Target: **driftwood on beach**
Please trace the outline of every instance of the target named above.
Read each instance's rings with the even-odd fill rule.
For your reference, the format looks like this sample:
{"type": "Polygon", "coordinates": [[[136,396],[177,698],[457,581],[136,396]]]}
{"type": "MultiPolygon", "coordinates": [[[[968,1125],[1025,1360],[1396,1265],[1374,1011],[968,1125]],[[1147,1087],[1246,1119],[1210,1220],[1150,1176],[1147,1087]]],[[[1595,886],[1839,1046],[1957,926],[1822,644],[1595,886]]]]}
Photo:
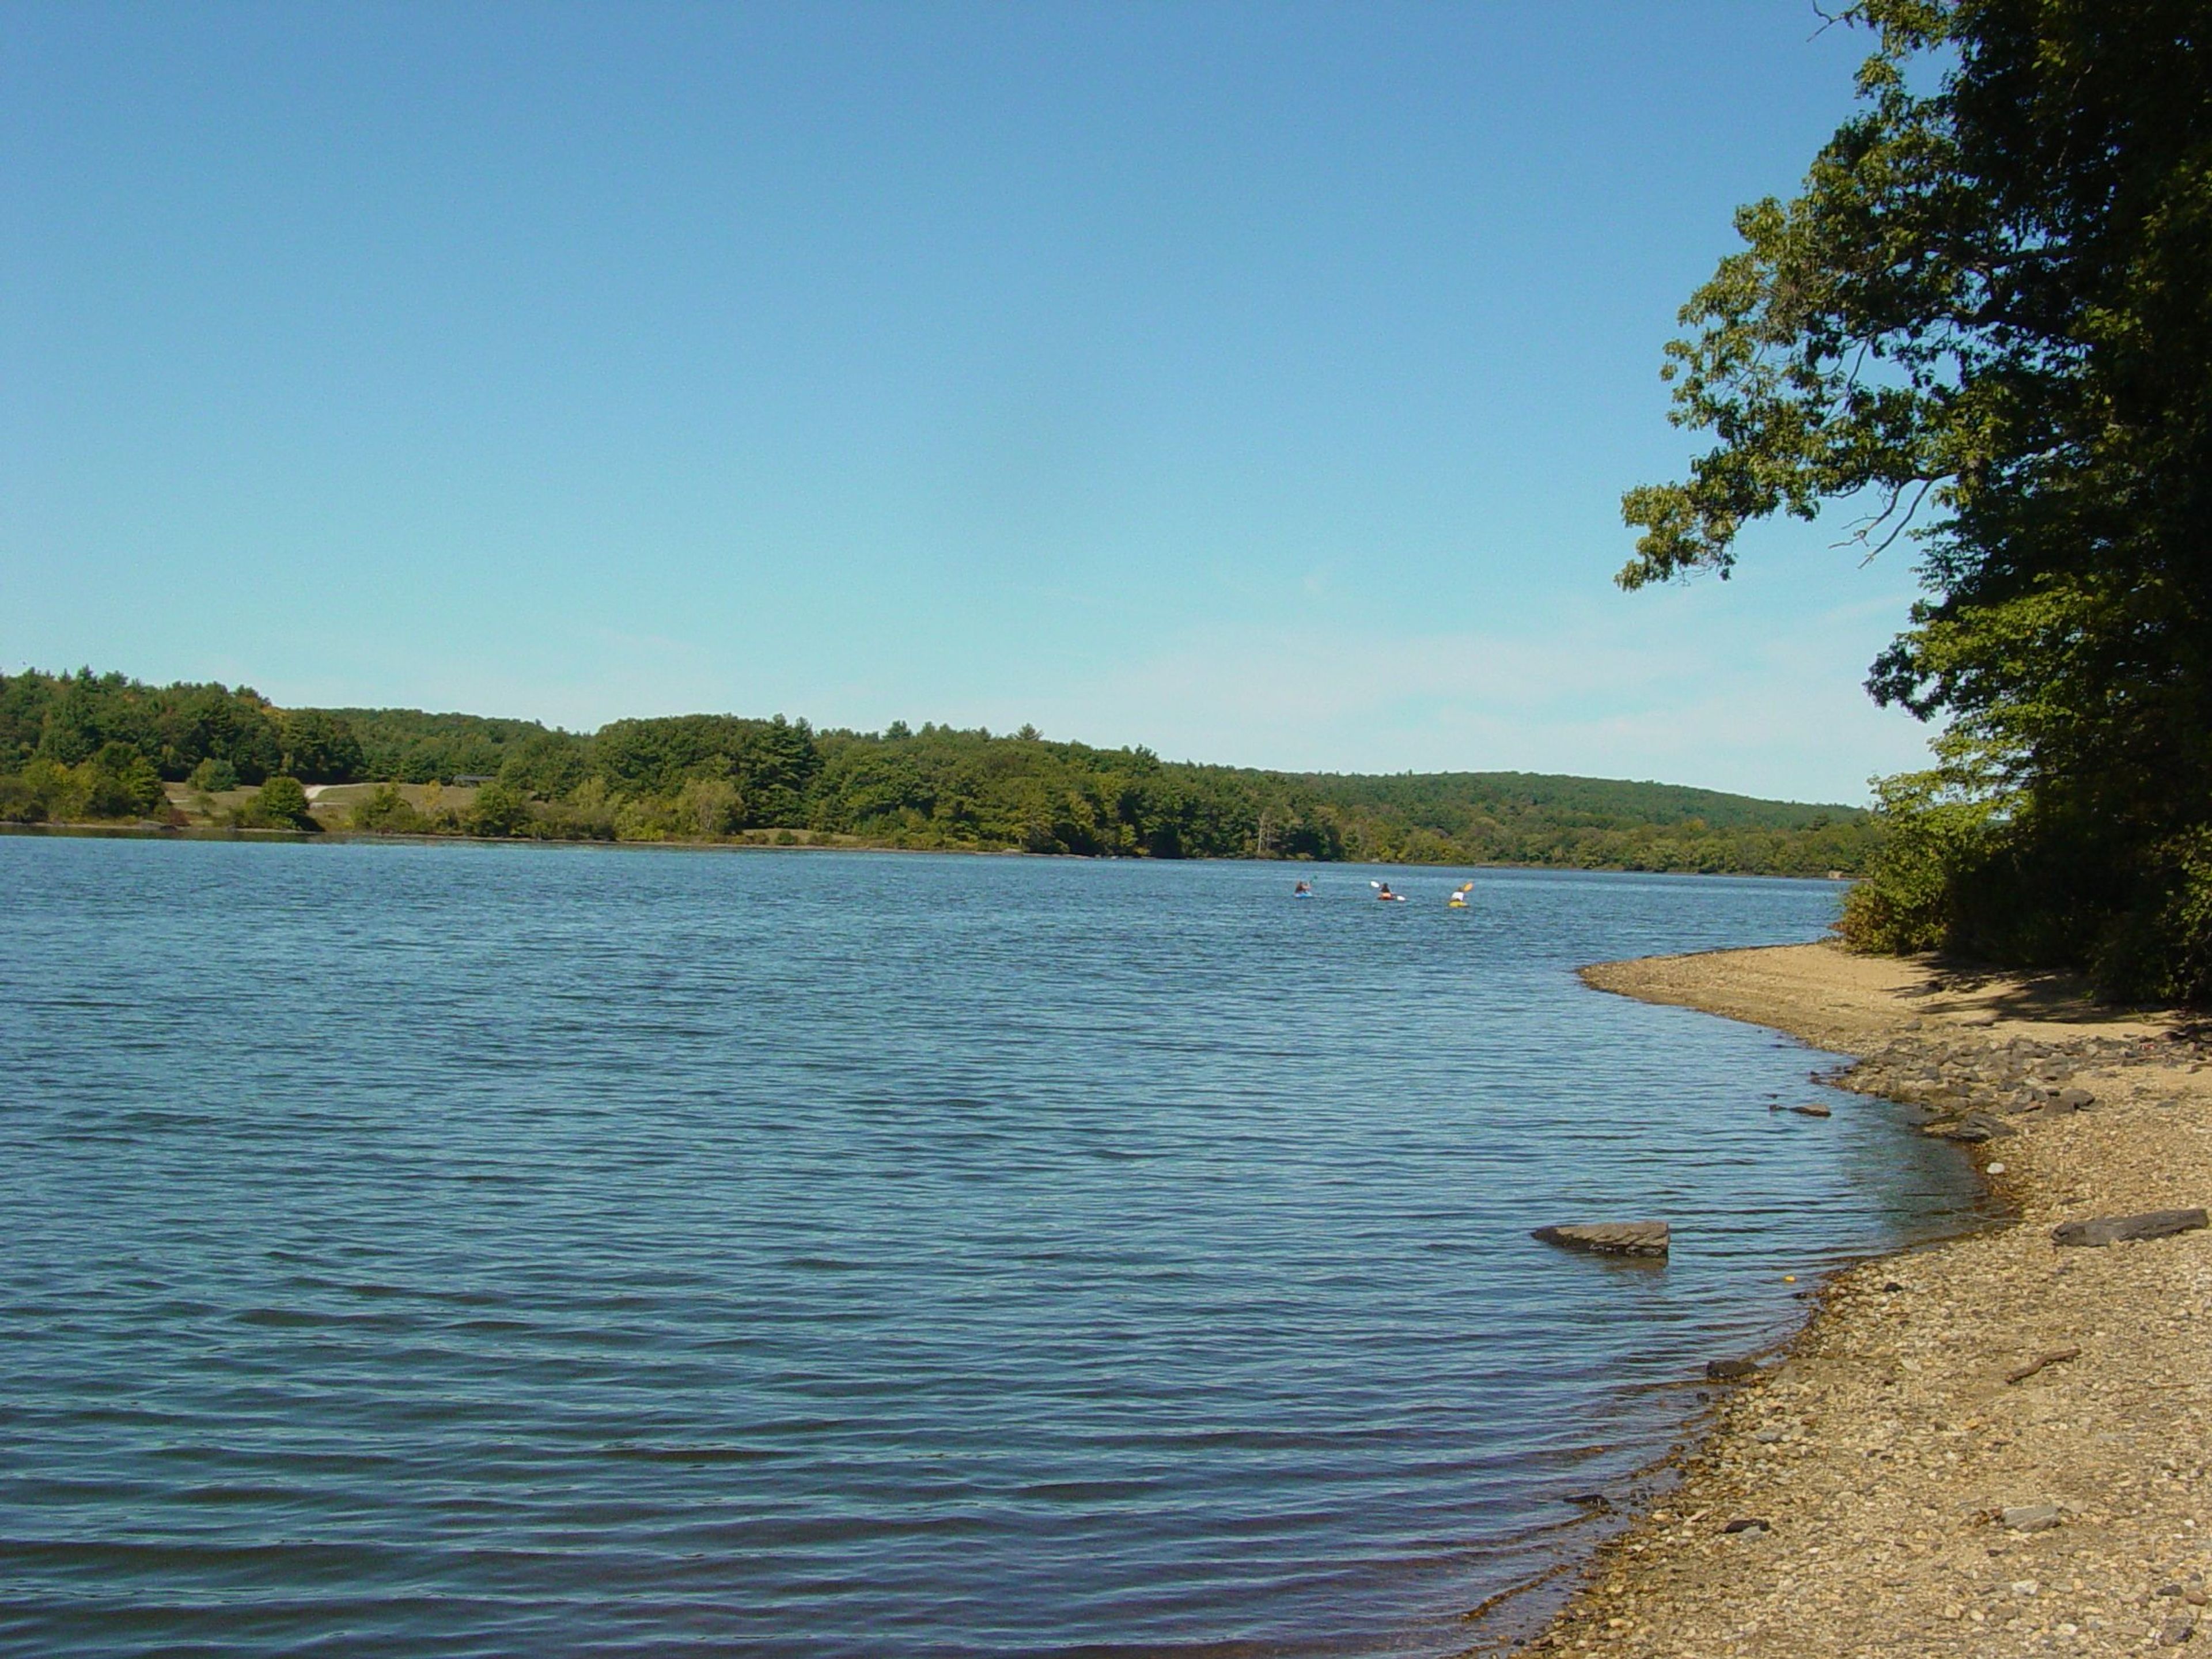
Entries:
{"type": "Polygon", "coordinates": [[[2053,1243],[2063,1246],[2101,1247],[2118,1243],[2148,1241],[2207,1227],[2209,1217],[2204,1207],[2166,1209],[2126,1216],[2110,1216],[2067,1222],[2052,1230],[2053,1243]]]}

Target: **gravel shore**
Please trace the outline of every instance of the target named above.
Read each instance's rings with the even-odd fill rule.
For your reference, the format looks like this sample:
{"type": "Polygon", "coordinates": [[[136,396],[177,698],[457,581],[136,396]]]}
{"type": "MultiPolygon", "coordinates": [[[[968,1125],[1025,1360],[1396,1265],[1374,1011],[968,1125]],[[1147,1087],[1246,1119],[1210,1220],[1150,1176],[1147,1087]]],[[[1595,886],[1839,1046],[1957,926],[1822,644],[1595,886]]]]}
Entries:
{"type": "Polygon", "coordinates": [[[2212,1204],[2212,1034],[2171,1015],[2117,1015],[2088,1004],[2062,981],[1960,975],[1923,963],[1858,957],[1821,945],[1611,963],[1585,972],[1594,987],[1770,1025],[1858,1060],[1841,1085],[1914,1103],[1931,1132],[1966,1143],[2008,1215],[1996,1229],[1849,1268],[1825,1286],[1809,1326],[1781,1358],[1744,1382],[1717,1386],[1710,1428],[1681,1461],[1680,1484],[1604,1548],[1562,1613],[1523,1650],[1666,1656],[2123,1654],[2212,1647],[2212,1229],[2089,1249],[2053,1241],[2062,1223],[2212,1204]]]}

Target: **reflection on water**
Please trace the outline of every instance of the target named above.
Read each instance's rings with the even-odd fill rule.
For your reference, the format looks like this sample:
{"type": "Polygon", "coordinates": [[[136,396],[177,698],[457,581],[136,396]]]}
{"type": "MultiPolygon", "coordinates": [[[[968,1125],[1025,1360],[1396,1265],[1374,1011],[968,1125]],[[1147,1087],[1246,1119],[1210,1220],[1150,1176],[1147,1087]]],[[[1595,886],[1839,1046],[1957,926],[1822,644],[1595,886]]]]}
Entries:
{"type": "Polygon", "coordinates": [[[1619,1483],[1664,1446],[1686,1407],[1669,1382],[1783,1331],[1799,1310],[1780,1278],[1952,1222],[1971,1198],[1964,1163],[1849,1095],[1825,1122],[1765,1109],[1811,1097],[1809,1052],[1763,1030],[1588,993],[1570,969],[1593,958],[1816,937],[1833,912],[1827,884],[1513,872],[1389,872],[1413,904],[1372,904],[1363,870],[1320,866],[1316,901],[1291,902],[1285,866],[440,847],[255,846],[0,839],[0,1058],[10,1218],[1,1241],[0,1638],[55,1656],[204,1644],[228,1654],[979,1654],[1440,1655],[1465,1645],[1460,1614],[1554,1547],[1571,1495],[1619,1483]],[[1656,1270],[1560,1255],[1526,1237],[1546,1221],[1651,1216],[1675,1224],[1674,1258],[1656,1270]],[[1442,903],[1472,873],[1471,909],[1442,903]]]}

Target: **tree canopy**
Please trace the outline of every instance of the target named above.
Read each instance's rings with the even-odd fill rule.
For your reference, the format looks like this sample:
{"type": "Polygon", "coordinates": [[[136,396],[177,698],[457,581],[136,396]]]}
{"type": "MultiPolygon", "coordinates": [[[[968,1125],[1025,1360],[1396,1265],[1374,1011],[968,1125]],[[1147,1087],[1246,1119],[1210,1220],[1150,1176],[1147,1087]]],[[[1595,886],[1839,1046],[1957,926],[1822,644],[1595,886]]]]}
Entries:
{"type": "Polygon", "coordinates": [[[1843,15],[1873,37],[1858,82],[1859,107],[1820,150],[1795,200],[1756,202],[1736,215],[1741,243],[1682,311],[1687,334],[1666,349],[1675,422],[1715,436],[1682,481],[1629,490],[1623,515],[1642,532],[1620,582],[1630,588],[1706,569],[1727,576],[1744,526],[1782,513],[1810,520],[1838,500],[1860,509],[1849,537],[1872,557],[1905,538],[1919,545],[1924,597],[1871,673],[1873,696],[1942,724],[1935,768],[1882,787],[1897,831],[1883,867],[1853,898],[1848,931],[1877,948],[1948,946],[2010,961],[2089,966],[2113,992],[2197,998],[2212,986],[2212,8],[2195,0],[1866,0],[1843,15]]]}

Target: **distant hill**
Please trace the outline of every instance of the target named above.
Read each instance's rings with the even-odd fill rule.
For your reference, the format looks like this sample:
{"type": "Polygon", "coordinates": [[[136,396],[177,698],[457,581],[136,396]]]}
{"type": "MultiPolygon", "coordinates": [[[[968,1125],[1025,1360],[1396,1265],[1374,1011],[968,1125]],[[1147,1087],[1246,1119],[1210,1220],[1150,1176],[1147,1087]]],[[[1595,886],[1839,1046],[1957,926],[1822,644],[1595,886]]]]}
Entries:
{"type": "Polygon", "coordinates": [[[1868,812],[1850,807],[1774,801],[1677,785],[1520,773],[1450,773],[1379,775],[1316,775],[1298,780],[1315,798],[1363,827],[1368,843],[1403,861],[1570,865],[1577,866],[1769,872],[1856,872],[1877,843],[1879,831],[1868,812]]]}
{"type": "Polygon", "coordinates": [[[1462,773],[1390,775],[1300,774],[1302,781],[1324,796],[1419,815],[1449,815],[1476,812],[1569,817],[1607,828],[1631,823],[1676,825],[1694,819],[1717,828],[1798,829],[1818,826],[1857,812],[1848,806],[1771,800],[1680,785],[1518,772],[1462,773]]]}
{"type": "Polygon", "coordinates": [[[1676,785],[1519,773],[1306,775],[1164,761],[1145,748],[1104,750],[1041,737],[897,723],[881,732],[814,730],[806,721],[704,714],[617,721],[586,735],[522,720],[404,709],[277,708],[246,687],[155,685],[90,672],[0,676],[0,820],[62,822],[140,817],[258,823],[289,811],[300,822],[376,832],[647,841],[744,840],[1150,857],[1252,857],[1787,874],[1856,873],[1874,854],[1880,831],[1867,812],[1845,806],[1771,801],[1676,785]],[[311,785],[382,784],[307,811],[239,795],[281,777],[311,785]]]}

